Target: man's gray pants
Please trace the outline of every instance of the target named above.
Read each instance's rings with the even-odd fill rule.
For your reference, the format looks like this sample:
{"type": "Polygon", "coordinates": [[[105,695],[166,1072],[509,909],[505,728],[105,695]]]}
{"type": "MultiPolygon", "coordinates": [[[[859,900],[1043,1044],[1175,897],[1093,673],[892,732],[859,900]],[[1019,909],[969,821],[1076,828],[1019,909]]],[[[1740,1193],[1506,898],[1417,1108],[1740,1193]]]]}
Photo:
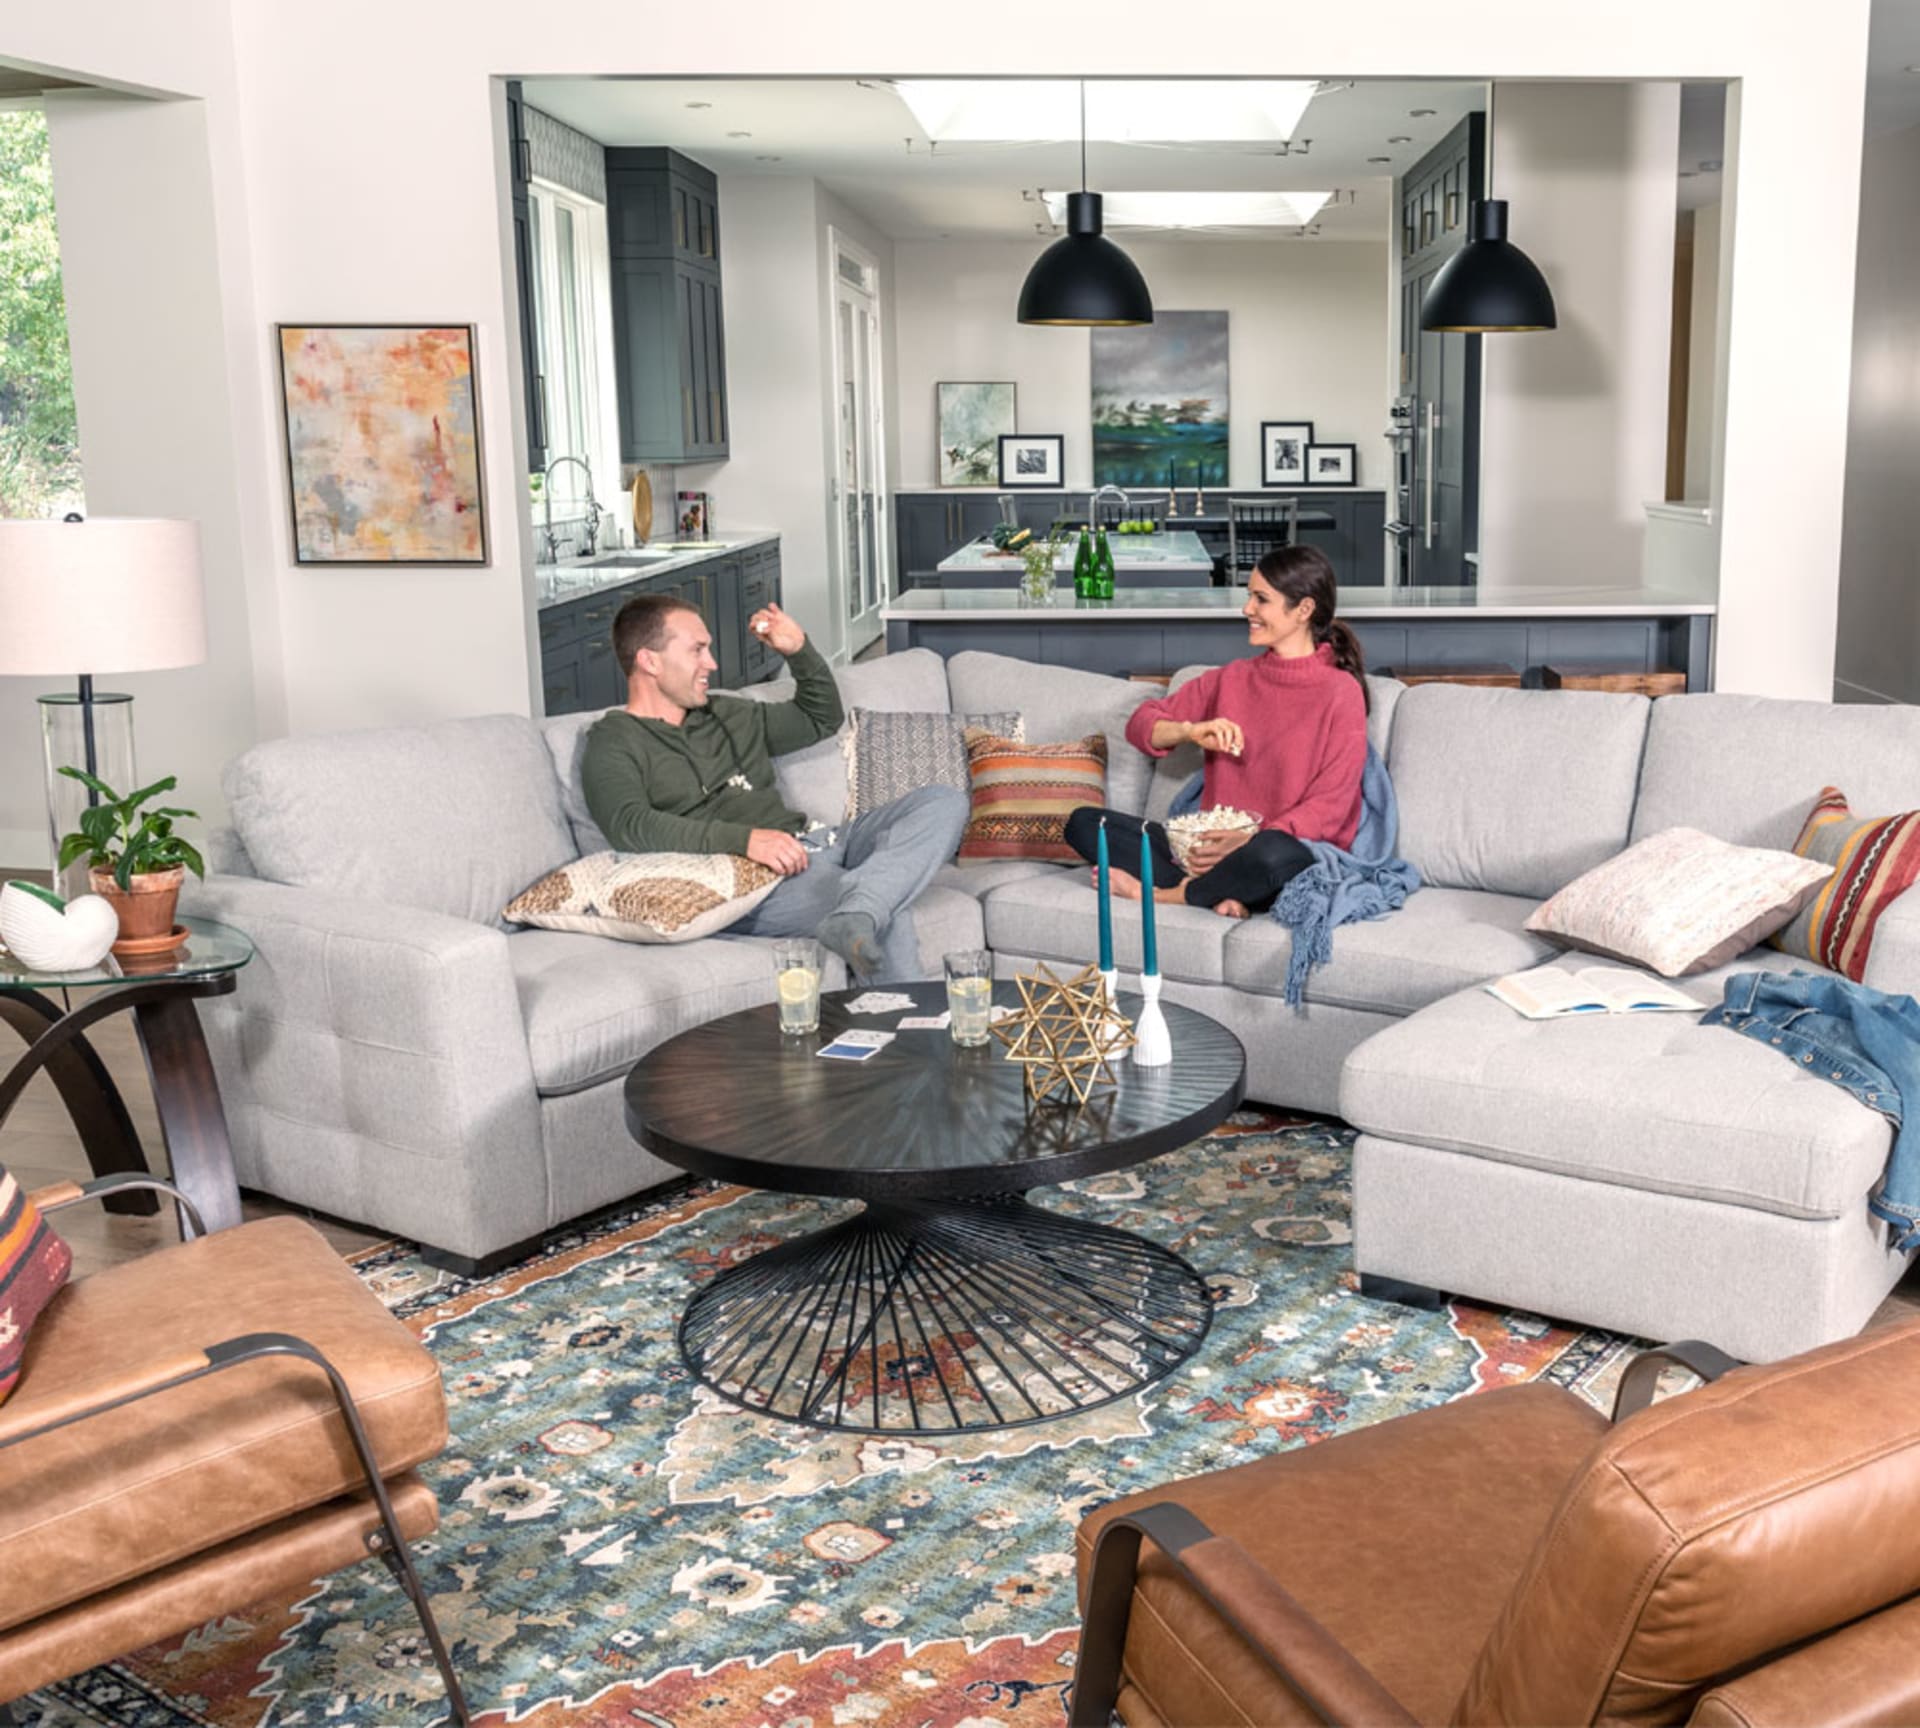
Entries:
{"type": "Polygon", "coordinates": [[[807,870],[782,880],[752,912],[731,927],[731,934],[771,937],[815,935],[822,919],[836,910],[871,915],[880,932],[886,967],[877,982],[901,982],[939,975],[937,955],[931,971],[922,963],[908,907],[956,851],[970,812],[969,798],[952,787],[924,787],[839,826],[798,837],[811,855],[807,870]]]}

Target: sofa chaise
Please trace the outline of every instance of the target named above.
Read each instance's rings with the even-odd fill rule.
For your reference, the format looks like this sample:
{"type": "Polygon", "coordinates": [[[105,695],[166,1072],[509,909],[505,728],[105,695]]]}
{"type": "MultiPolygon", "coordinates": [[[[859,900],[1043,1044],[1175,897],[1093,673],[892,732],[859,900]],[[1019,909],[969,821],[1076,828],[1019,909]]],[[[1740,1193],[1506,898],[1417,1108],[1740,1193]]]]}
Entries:
{"type": "MultiPolygon", "coordinates": [[[[1644,834],[1685,824],[1737,843],[1786,846],[1823,785],[1840,784],[1863,812],[1920,805],[1920,713],[1735,697],[1496,691],[1371,679],[1370,734],[1391,768],[1401,807],[1401,847],[1429,884],[1390,918],[1341,929],[1300,1010],[1284,1002],[1288,933],[1274,922],[1163,908],[1159,951],[1167,995],[1222,1019],[1247,1045],[1249,1097],[1345,1117],[1362,1131],[1355,1158],[1355,1268],[1380,1290],[1442,1290],[1653,1337],[1705,1336],[1747,1359],[1776,1358],[1858,1329],[1904,1268],[1864,1204],[1892,1141],[1882,1117],[1747,1040],[1668,1015],[1528,1023],[1480,987],[1558,953],[1523,925],[1540,900],[1644,834]]],[[[187,908],[239,925],[260,948],[234,996],[203,1006],[244,1186],[419,1239],[453,1266],[486,1269],[564,1223],[677,1174],[631,1141],[622,1122],[621,1079],[643,1051],[689,1025],[772,997],[764,943],[725,936],[661,947],[504,926],[499,908],[548,869],[603,846],[578,793],[578,753],[592,716],[488,718],[267,742],[231,764],[226,787],[234,824],[187,908]]],[[[1151,686],[985,654],[909,651],[841,672],[848,707],[964,713],[1019,709],[1034,740],[1107,735],[1111,803],[1162,815],[1199,760],[1190,749],[1154,761],[1125,744],[1123,724],[1151,686]]],[[[999,971],[1088,961],[1095,949],[1095,900],[1082,869],[1029,861],[951,864],[915,907],[916,940],[930,973],[953,947],[989,945],[999,971]]],[[[788,802],[829,823],[844,815],[848,777],[838,739],[778,764],[788,802]]],[[[1907,894],[1881,921],[1867,982],[1920,992],[1920,894],[1907,894]]],[[[1763,948],[1685,985],[1711,1003],[1729,970],[1794,964],[1763,948]]],[[[1138,966],[1137,926],[1118,919],[1121,969],[1138,966]]]]}

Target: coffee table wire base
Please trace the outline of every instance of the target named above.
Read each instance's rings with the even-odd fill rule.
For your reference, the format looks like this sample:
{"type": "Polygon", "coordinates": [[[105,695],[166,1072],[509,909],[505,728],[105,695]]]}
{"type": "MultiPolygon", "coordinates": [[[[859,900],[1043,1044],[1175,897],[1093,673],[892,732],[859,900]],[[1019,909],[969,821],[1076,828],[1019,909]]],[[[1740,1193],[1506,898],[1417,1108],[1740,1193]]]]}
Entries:
{"type": "Polygon", "coordinates": [[[780,1245],[718,1275],[692,1298],[679,1329],[680,1349],[692,1375],[723,1397],[750,1410],[817,1427],[868,1433],[934,1433],[1015,1427],[1091,1410],[1142,1390],[1171,1372],[1199,1349],[1212,1319],[1205,1283],[1181,1257],[1136,1235],[1036,1208],[1017,1195],[968,1200],[875,1203],[820,1232],[780,1245]]]}

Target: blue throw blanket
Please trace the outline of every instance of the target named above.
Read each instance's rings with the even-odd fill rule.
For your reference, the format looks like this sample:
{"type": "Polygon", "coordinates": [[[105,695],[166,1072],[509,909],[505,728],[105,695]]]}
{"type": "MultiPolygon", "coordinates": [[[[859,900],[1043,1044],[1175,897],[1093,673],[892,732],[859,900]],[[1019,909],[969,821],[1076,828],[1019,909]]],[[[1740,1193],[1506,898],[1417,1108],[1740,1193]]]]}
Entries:
{"type": "MultiPolygon", "coordinates": [[[[1332,960],[1332,929],[1352,921],[1379,918],[1398,908],[1422,884],[1418,869],[1394,854],[1397,841],[1397,803],[1389,774],[1376,749],[1369,742],[1362,782],[1362,816],[1350,851],[1326,841],[1303,841],[1316,861],[1284,886],[1270,914],[1290,930],[1291,944],[1284,999],[1298,1008],[1311,969],[1332,960]]],[[[1168,814],[1177,816],[1199,808],[1204,774],[1196,773],[1176,796],[1168,814]]]]}

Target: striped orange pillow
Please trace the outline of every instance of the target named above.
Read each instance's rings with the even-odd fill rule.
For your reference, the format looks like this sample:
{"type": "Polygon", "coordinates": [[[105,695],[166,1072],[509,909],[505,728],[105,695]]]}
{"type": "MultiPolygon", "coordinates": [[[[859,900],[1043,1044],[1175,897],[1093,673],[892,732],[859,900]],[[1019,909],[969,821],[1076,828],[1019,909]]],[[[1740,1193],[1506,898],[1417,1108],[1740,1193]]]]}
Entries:
{"type": "Polygon", "coordinates": [[[66,1281],[71,1267],[71,1250],[46,1222],[39,1209],[4,1165],[0,1165],[0,1403],[4,1402],[18,1380],[28,1334],[38,1316],[66,1281]]]}
{"type": "Polygon", "coordinates": [[[1796,854],[1832,865],[1834,873],[1787,927],[1771,938],[1774,945],[1794,955],[1806,957],[1862,983],[1875,927],[1883,910],[1920,877],[1920,810],[1881,818],[1855,817],[1840,789],[1824,788],[1793,847],[1796,854]]]}
{"type": "Polygon", "coordinates": [[[975,727],[965,732],[970,771],[972,814],[957,854],[962,859],[1021,858],[1075,863],[1079,857],[1063,837],[1066,821],[1075,809],[1088,805],[1104,808],[1107,740],[1097,733],[1069,742],[1031,745],[975,727]]]}

